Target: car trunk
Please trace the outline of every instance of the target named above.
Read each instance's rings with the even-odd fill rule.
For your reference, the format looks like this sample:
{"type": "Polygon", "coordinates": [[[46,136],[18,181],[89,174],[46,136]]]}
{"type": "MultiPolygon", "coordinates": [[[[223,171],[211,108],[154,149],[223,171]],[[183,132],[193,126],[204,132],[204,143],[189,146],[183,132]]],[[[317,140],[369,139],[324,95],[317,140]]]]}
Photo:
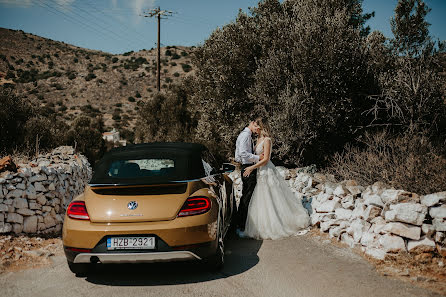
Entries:
{"type": "Polygon", "coordinates": [[[117,186],[87,187],[85,191],[85,201],[87,209],[91,222],[102,222],[106,223],[117,222],[137,222],[160,221],[171,220],[175,218],[188,197],[189,192],[187,188],[188,183],[172,183],[174,184],[142,186],[117,186]],[[137,203],[137,207],[133,209],[129,209],[129,203],[133,201],[137,203]]]}

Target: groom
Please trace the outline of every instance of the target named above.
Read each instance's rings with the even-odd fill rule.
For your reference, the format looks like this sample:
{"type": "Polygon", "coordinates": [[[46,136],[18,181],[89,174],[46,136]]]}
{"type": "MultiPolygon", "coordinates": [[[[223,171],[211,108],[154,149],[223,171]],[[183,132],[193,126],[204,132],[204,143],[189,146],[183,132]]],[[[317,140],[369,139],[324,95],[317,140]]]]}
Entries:
{"type": "Polygon", "coordinates": [[[260,127],[256,121],[251,121],[248,127],[245,128],[239,135],[236,142],[235,161],[242,164],[241,167],[241,176],[243,185],[241,198],[237,213],[237,228],[236,232],[239,237],[244,237],[245,222],[246,222],[249,203],[257,182],[255,169],[248,177],[244,177],[243,173],[245,169],[255,163],[259,162],[263,158],[254,154],[254,143],[252,137],[252,133],[258,134],[260,127]]]}

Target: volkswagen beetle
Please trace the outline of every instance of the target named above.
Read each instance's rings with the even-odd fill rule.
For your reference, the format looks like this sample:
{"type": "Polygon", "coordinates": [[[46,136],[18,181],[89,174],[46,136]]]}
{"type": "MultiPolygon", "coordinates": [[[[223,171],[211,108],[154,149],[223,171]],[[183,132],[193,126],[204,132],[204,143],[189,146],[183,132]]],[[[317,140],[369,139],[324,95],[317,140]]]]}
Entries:
{"type": "Polygon", "coordinates": [[[190,143],[147,143],[112,149],[100,160],[95,168],[92,178],[82,194],[74,198],[67,208],[63,228],[63,245],[69,268],[73,272],[79,275],[87,273],[91,263],[137,263],[171,261],[199,260],[216,269],[222,268],[224,261],[224,239],[236,210],[232,181],[227,174],[235,169],[232,164],[223,164],[220,168],[204,145],[190,143]]]}

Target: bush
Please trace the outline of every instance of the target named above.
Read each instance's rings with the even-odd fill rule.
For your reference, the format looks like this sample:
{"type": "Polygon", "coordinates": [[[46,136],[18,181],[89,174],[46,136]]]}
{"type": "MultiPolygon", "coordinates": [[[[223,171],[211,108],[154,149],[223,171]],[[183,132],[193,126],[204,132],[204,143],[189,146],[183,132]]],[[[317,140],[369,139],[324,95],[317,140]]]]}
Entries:
{"type": "Polygon", "coordinates": [[[181,65],[184,72],[188,72],[192,70],[192,67],[188,64],[184,64],[182,63],[181,65]]]}
{"type": "Polygon", "coordinates": [[[175,52],[172,56],[172,59],[178,59],[182,57],[176,53],[175,52]]]}
{"type": "Polygon", "coordinates": [[[96,76],[93,72],[92,72],[88,73],[88,74],[85,78],[86,81],[89,81],[97,77],[96,76]]]}
{"type": "Polygon", "coordinates": [[[402,189],[414,192],[420,194],[425,194],[442,191],[446,191],[446,158],[440,155],[439,151],[432,145],[427,137],[417,134],[406,134],[398,136],[393,136],[387,132],[382,132],[371,135],[367,133],[361,141],[362,146],[354,146],[348,145],[342,153],[335,154],[331,161],[330,166],[325,170],[340,179],[353,179],[364,185],[370,185],[377,181],[381,181],[398,189],[402,189]]]}
{"type": "Polygon", "coordinates": [[[141,94],[137,91],[135,94],[136,99],[137,98],[141,98],[141,94]]]}
{"type": "Polygon", "coordinates": [[[116,57],[113,57],[112,59],[112,63],[115,63],[119,61],[120,60],[116,57]]]}
{"type": "Polygon", "coordinates": [[[181,75],[177,72],[176,72],[172,75],[175,77],[179,77],[181,75]]]}
{"type": "Polygon", "coordinates": [[[128,98],[129,103],[130,102],[135,102],[136,101],[134,97],[130,96],[128,98]]]}
{"type": "Polygon", "coordinates": [[[167,49],[165,53],[166,56],[172,56],[172,53],[170,49],[167,49]]]}

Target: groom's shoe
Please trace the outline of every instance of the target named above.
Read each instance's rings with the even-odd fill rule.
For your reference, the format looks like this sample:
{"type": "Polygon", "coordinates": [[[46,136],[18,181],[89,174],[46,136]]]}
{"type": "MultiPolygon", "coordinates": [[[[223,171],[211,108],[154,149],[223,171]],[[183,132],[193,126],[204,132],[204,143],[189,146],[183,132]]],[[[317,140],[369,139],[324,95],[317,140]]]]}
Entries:
{"type": "Polygon", "coordinates": [[[241,229],[236,229],[236,234],[241,238],[245,238],[247,237],[245,233],[244,232],[244,231],[239,230],[241,229]]]}

